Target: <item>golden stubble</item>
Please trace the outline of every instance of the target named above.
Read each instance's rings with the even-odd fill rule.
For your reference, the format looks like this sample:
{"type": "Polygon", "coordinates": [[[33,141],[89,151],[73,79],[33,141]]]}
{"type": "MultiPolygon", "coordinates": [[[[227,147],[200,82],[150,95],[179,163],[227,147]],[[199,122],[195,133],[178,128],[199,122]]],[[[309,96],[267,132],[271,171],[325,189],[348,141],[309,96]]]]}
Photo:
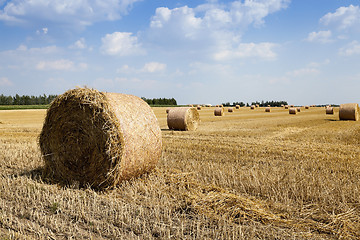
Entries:
{"type": "Polygon", "coordinates": [[[48,182],[41,177],[43,163],[37,142],[46,110],[26,111],[0,111],[0,236],[6,239],[70,239],[112,239],[116,238],[137,239],[171,238],[178,239],[336,239],[358,239],[360,235],[360,158],[360,123],[352,121],[338,121],[338,107],[333,115],[326,115],[323,108],[302,109],[297,115],[290,115],[283,108],[272,108],[271,113],[266,113],[262,107],[252,110],[248,108],[235,109],[233,113],[220,117],[214,117],[214,108],[203,107],[199,112],[201,121],[197,130],[192,132],[169,131],[167,127],[165,108],[154,108],[163,136],[163,155],[156,169],[150,173],[124,183],[113,190],[102,192],[76,186],[62,187],[48,182]]]}

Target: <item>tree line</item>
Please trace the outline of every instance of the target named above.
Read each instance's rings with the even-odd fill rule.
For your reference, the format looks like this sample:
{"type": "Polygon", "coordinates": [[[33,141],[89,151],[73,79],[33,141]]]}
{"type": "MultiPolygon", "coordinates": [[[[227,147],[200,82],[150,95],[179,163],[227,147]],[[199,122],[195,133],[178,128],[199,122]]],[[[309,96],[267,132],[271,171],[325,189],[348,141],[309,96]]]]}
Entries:
{"type": "Polygon", "coordinates": [[[48,95],[44,94],[39,96],[35,96],[23,95],[21,96],[17,94],[14,96],[6,96],[2,94],[0,96],[0,105],[47,105],[51,103],[57,96],[58,95],[48,95]]]}
{"type": "Polygon", "coordinates": [[[141,99],[142,99],[150,105],[177,105],[177,101],[173,98],[156,98],[148,99],[144,97],[141,97],[141,99]]]}
{"type": "Polygon", "coordinates": [[[233,106],[240,105],[241,107],[246,106],[248,107],[252,105],[259,105],[261,107],[267,107],[269,104],[272,107],[281,107],[281,105],[288,105],[287,101],[264,101],[262,100],[261,102],[257,101],[255,102],[251,102],[251,104],[242,102],[234,102],[231,104],[230,102],[222,103],[222,105],[227,106],[233,106]]]}

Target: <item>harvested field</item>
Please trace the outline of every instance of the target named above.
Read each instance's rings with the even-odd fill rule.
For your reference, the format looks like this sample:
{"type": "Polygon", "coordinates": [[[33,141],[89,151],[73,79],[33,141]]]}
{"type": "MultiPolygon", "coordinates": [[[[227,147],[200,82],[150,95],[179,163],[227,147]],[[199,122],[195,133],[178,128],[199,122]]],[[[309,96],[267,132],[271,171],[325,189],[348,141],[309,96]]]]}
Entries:
{"type": "Polygon", "coordinates": [[[0,239],[210,239],[360,239],[360,121],[339,121],[338,108],[334,108],[334,115],[324,115],[324,108],[313,107],[295,116],[290,116],[288,110],[273,107],[268,115],[264,109],[256,111],[245,108],[220,118],[214,116],[214,108],[204,108],[199,112],[201,121],[196,131],[172,131],[168,129],[166,108],[153,108],[162,130],[163,154],[155,170],[136,179],[123,182],[115,189],[102,192],[80,188],[76,185],[61,187],[42,178],[43,163],[37,141],[46,114],[46,110],[18,110],[0,111],[0,210],[0,239]]]}

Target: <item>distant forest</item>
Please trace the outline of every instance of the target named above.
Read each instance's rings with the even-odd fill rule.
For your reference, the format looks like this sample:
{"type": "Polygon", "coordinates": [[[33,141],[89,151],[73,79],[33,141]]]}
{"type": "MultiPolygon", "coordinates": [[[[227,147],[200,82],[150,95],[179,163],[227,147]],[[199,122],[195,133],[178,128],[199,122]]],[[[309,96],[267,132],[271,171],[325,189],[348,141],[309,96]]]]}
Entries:
{"type": "Polygon", "coordinates": [[[140,98],[142,99],[150,105],[177,105],[177,101],[173,98],[170,99],[166,98],[158,98],[148,99],[144,97],[140,98]]]}
{"type": "Polygon", "coordinates": [[[231,104],[230,102],[224,103],[221,105],[228,106],[233,106],[240,105],[241,107],[246,105],[248,108],[251,105],[259,105],[261,107],[265,107],[269,105],[272,107],[281,107],[281,105],[288,105],[287,101],[260,101],[262,102],[257,101],[255,102],[250,103],[252,104],[241,102],[234,102],[231,104]]]}
{"type": "Polygon", "coordinates": [[[0,96],[0,105],[47,105],[51,103],[51,101],[57,97],[57,95],[49,95],[33,96],[23,95],[21,96],[17,94],[14,96],[4,96],[2,93],[0,96]]]}
{"type": "MultiPolygon", "coordinates": [[[[0,105],[47,105],[51,103],[57,96],[58,95],[47,95],[33,96],[23,95],[21,96],[17,94],[14,96],[6,96],[2,94],[0,96],[0,105]]],[[[169,99],[165,98],[158,98],[148,99],[144,97],[141,98],[148,103],[150,105],[177,105],[177,101],[173,98],[169,99]]]]}

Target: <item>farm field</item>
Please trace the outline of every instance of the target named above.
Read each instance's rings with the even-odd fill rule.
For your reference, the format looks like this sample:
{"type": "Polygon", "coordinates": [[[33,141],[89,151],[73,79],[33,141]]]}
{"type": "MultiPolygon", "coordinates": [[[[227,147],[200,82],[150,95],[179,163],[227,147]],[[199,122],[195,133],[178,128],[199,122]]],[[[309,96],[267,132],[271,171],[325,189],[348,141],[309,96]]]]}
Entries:
{"type": "Polygon", "coordinates": [[[136,179],[122,183],[116,189],[100,192],[89,189],[81,189],[77,186],[62,187],[41,177],[42,160],[37,142],[47,110],[0,110],[0,239],[360,239],[360,121],[339,121],[337,107],[334,115],[326,115],[324,108],[303,109],[295,115],[289,115],[288,110],[273,108],[269,114],[262,108],[251,110],[245,107],[217,118],[213,115],[214,108],[203,108],[199,111],[201,122],[196,132],[171,131],[167,128],[165,107],[155,107],[154,111],[162,130],[163,144],[163,155],[155,170],[136,179]]]}

